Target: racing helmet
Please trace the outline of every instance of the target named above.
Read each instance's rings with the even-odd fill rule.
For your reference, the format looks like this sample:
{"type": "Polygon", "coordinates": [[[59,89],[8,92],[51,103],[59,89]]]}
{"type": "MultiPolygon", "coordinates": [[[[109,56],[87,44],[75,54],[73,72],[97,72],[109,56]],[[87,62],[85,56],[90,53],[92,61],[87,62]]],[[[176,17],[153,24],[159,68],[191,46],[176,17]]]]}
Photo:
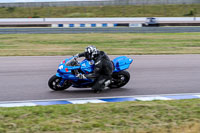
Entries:
{"type": "Polygon", "coordinates": [[[91,45],[91,46],[86,47],[85,50],[85,56],[87,60],[91,60],[94,59],[98,52],[97,48],[96,47],[91,45]]]}

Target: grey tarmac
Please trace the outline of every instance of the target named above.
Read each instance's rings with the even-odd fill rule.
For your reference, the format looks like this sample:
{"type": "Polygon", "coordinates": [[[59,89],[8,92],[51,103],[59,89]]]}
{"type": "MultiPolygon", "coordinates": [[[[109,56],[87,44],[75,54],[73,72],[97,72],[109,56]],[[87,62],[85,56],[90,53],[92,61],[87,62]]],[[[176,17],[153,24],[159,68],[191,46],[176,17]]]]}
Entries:
{"type": "Polygon", "coordinates": [[[0,28],[0,34],[72,34],[77,33],[75,34],[82,33],[175,33],[194,32],[200,32],[200,27],[197,27],[194,26],[190,27],[124,27],[116,28],[118,27],[110,28],[109,27],[103,28],[0,28]]]}
{"type": "MultiPolygon", "coordinates": [[[[97,97],[131,96],[134,95],[149,95],[166,94],[189,93],[200,93],[200,55],[128,55],[126,56],[135,59],[131,66],[128,70],[131,74],[131,78],[128,84],[121,88],[104,90],[101,94],[96,94],[89,88],[70,88],[64,91],[60,91],[58,92],[50,90],[47,84],[49,78],[56,73],[58,66],[61,61],[70,56],[22,56],[4,57],[0,57],[0,101],[10,101],[33,100],[58,99],[80,98],[97,97]]],[[[112,55],[110,59],[114,59],[116,56],[112,55]]]]}

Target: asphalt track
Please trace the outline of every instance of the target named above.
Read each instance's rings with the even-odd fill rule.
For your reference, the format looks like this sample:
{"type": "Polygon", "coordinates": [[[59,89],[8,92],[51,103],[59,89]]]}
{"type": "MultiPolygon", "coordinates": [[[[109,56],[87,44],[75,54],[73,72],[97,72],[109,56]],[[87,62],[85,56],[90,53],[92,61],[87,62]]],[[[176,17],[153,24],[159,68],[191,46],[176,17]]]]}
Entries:
{"type": "MultiPolygon", "coordinates": [[[[189,93],[200,93],[200,55],[134,55],[128,57],[135,59],[128,71],[131,73],[131,79],[129,83],[122,88],[104,90],[101,94],[96,94],[88,88],[79,89],[75,88],[70,88],[67,90],[58,92],[52,91],[49,89],[47,84],[48,80],[52,75],[56,73],[57,67],[60,62],[67,57],[63,56],[47,56],[39,57],[41,56],[9,57],[0,57],[0,101],[10,101],[33,100],[56,99],[76,98],[97,97],[127,96],[138,95],[149,95],[166,94],[189,93]]],[[[117,56],[110,56],[112,59],[117,56]]]]}
{"type": "Polygon", "coordinates": [[[0,28],[0,34],[65,34],[84,33],[175,33],[192,32],[200,32],[200,27],[123,27],[119,28],[113,27],[115,28],[0,28]]]}

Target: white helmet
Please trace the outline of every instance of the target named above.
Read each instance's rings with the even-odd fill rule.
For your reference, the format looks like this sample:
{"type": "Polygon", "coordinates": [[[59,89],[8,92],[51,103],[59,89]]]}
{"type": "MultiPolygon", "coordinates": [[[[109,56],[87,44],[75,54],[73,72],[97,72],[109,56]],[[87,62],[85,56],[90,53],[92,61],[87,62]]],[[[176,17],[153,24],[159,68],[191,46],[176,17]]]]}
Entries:
{"type": "Polygon", "coordinates": [[[87,60],[91,60],[94,59],[95,55],[97,55],[98,49],[97,51],[96,47],[91,45],[92,46],[89,46],[85,48],[86,58],[87,60]]]}

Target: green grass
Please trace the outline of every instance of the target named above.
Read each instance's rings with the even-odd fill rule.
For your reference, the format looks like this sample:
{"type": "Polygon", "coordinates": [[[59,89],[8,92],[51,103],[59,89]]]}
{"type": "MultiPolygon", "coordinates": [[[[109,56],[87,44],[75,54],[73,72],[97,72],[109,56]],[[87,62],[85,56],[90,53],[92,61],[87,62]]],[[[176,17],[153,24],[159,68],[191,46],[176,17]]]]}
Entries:
{"type": "Polygon", "coordinates": [[[83,7],[27,7],[29,8],[23,7],[16,7],[4,8],[0,8],[0,18],[27,18],[31,17],[36,18],[50,17],[56,18],[61,17],[181,17],[192,16],[196,16],[200,17],[200,4],[193,4],[189,5],[183,4],[181,5],[136,5],[114,6],[105,6],[83,7]]]}
{"type": "Polygon", "coordinates": [[[89,132],[94,133],[105,132],[128,133],[126,132],[135,133],[180,133],[196,133],[200,131],[200,99],[194,99],[192,100],[162,101],[158,101],[144,102],[140,101],[132,102],[110,103],[91,104],[77,105],[58,105],[48,106],[26,107],[0,108],[0,132],[10,132],[23,133],[32,132],[36,133],[43,132],[51,133],[70,132],[89,132]]]}
{"type": "Polygon", "coordinates": [[[92,33],[90,34],[0,34],[0,56],[37,56],[72,55],[83,51],[86,46],[91,45],[95,45],[98,49],[103,50],[109,54],[117,55],[146,54],[200,54],[200,33],[144,33],[146,34],[138,33],[92,33]]]}

